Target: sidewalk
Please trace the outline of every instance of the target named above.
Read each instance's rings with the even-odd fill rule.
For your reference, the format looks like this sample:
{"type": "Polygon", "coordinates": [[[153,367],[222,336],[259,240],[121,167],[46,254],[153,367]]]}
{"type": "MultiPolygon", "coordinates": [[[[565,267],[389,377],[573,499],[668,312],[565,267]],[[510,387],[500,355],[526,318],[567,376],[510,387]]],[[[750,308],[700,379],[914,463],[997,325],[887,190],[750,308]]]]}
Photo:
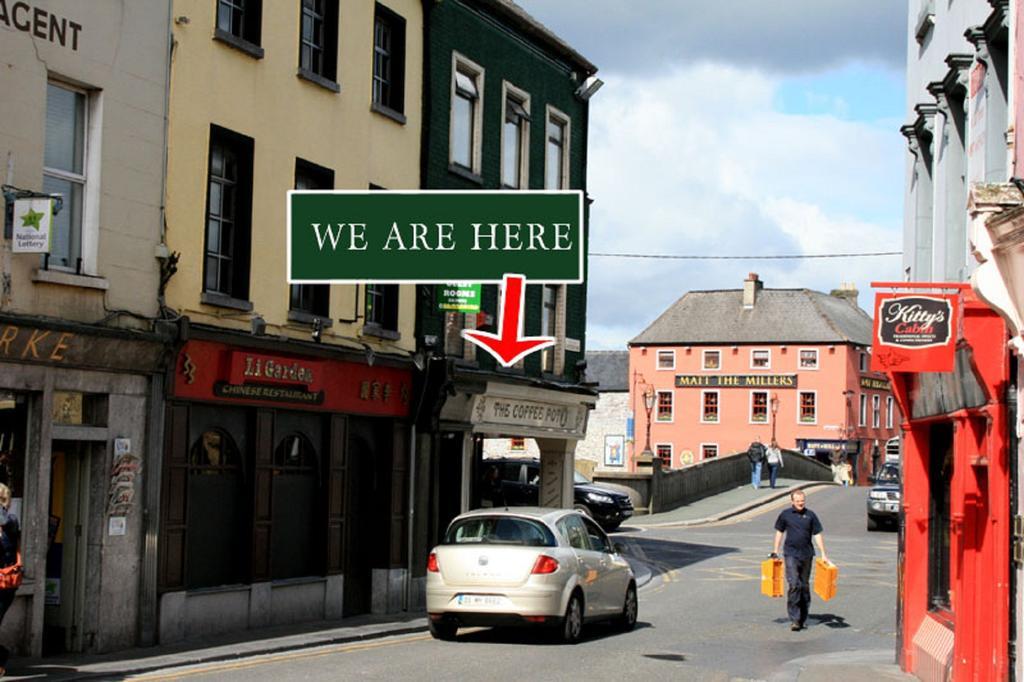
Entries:
{"type": "Polygon", "coordinates": [[[757,491],[748,483],[722,493],[704,498],[670,511],[649,515],[637,516],[628,520],[624,525],[645,528],[701,525],[726,519],[789,496],[792,490],[834,485],[830,482],[800,480],[779,478],[775,489],[770,488],[765,482],[757,491]]]}
{"type": "Polygon", "coordinates": [[[850,651],[809,656],[793,660],[784,665],[783,669],[769,677],[767,682],[861,682],[865,680],[880,681],[894,681],[917,680],[917,678],[901,671],[893,661],[893,650],[852,650],[850,651]]]}

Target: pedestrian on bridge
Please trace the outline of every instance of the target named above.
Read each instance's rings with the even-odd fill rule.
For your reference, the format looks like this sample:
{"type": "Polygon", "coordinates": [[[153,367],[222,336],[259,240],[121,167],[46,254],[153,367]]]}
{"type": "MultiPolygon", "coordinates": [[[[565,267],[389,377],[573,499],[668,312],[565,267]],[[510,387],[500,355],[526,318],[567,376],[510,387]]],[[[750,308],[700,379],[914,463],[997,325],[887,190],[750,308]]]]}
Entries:
{"type": "Polygon", "coordinates": [[[769,476],[770,486],[772,489],[776,488],[776,482],[779,469],[784,467],[783,455],[776,440],[773,439],[766,451],[766,459],[769,469],[769,476]]]}
{"type": "Polygon", "coordinates": [[[762,467],[766,454],[765,447],[761,442],[758,435],[750,445],[746,453],[751,465],[751,480],[752,486],[755,490],[759,489],[761,478],[762,467]]]}
{"type": "Polygon", "coordinates": [[[804,629],[810,602],[810,574],[814,559],[814,545],[816,544],[823,560],[828,561],[824,544],[822,524],[815,513],[806,507],[806,496],[802,490],[794,490],[791,494],[791,507],[781,512],[775,523],[775,531],[774,544],[771,558],[778,558],[779,550],[783,548],[786,580],[788,584],[787,606],[792,632],[804,629]]]}

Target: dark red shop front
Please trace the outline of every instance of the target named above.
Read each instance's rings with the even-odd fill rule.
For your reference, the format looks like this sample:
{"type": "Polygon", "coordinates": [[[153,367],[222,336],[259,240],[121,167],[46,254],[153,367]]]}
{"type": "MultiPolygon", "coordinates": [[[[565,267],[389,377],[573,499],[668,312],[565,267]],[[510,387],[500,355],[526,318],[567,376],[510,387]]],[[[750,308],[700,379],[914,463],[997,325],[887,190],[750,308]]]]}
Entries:
{"type": "Polygon", "coordinates": [[[161,642],[175,641],[196,632],[218,632],[333,618],[387,608],[405,563],[409,412],[412,386],[411,370],[395,362],[361,363],[362,353],[299,353],[286,346],[240,346],[213,339],[192,338],[177,353],[165,420],[160,543],[161,642]]]}
{"type": "Polygon", "coordinates": [[[1010,474],[1006,392],[1009,379],[1008,331],[1002,319],[963,285],[938,286],[959,291],[954,301],[963,323],[954,322],[950,342],[955,360],[952,371],[910,373],[892,367],[887,370],[904,415],[902,547],[899,568],[899,654],[901,666],[924,680],[1007,680],[1009,660],[1010,474]]]}

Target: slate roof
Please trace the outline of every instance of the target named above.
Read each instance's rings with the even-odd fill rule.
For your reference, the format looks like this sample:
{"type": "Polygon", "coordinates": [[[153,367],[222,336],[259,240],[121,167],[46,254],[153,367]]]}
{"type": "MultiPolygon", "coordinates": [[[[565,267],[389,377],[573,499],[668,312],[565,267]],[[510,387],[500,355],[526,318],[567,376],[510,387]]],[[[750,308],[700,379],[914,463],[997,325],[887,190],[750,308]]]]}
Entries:
{"type": "Polygon", "coordinates": [[[628,391],[629,369],[629,351],[586,351],[585,358],[587,363],[586,374],[586,381],[598,383],[597,388],[599,392],[628,391]]]}
{"type": "Polygon", "coordinates": [[[849,343],[871,345],[872,319],[867,313],[849,300],[806,289],[763,289],[758,292],[753,309],[743,309],[742,290],[695,291],[687,293],[667,309],[641,333],[630,341],[628,345],[663,344],[740,344],[763,343],[849,343]]]}

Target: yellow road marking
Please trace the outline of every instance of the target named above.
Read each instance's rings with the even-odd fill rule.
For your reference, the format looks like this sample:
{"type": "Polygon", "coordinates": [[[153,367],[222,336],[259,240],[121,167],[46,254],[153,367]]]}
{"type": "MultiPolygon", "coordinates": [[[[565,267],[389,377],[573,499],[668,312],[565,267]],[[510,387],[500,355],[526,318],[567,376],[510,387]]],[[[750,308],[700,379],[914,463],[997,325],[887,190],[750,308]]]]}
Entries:
{"type": "Polygon", "coordinates": [[[254,667],[271,663],[276,663],[306,658],[314,658],[336,654],[367,650],[432,639],[431,635],[414,635],[393,639],[379,640],[330,646],[326,648],[318,647],[314,650],[308,650],[288,653],[263,655],[254,654],[255,658],[230,663],[212,664],[201,669],[187,670],[176,669],[173,673],[142,674],[127,679],[151,680],[169,680],[254,667]]]}

